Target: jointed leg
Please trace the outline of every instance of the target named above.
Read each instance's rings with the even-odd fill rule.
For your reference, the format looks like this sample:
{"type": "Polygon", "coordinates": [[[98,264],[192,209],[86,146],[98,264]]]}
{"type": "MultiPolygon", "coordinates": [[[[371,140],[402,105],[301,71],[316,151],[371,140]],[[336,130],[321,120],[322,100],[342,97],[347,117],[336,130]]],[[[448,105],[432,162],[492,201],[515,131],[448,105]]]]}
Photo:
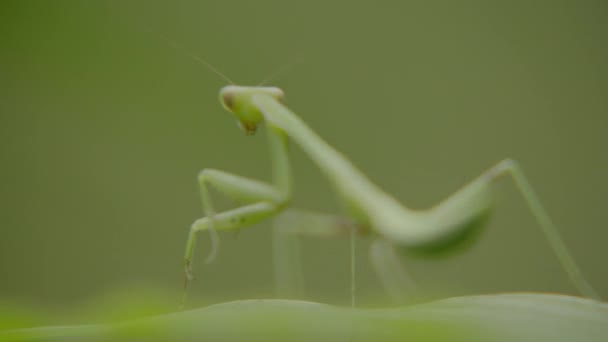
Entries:
{"type": "MultiPolygon", "coordinates": [[[[208,169],[202,171],[198,178],[205,215],[205,217],[194,222],[190,230],[185,255],[185,280],[184,289],[187,288],[188,281],[192,278],[191,271],[192,258],[197,232],[203,230],[209,230],[212,238],[212,250],[206,261],[211,261],[217,252],[218,241],[215,230],[232,230],[252,225],[277,214],[288,204],[291,192],[291,179],[287,147],[287,136],[283,131],[269,124],[267,130],[271,155],[272,177],[272,184],[269,184],[216,170],[208,169]],[[215,214],[214,208],[209,189],[209,184],[229,197],[248,205],[221,213],[215,214]]],[[[186,291],[184,291],[183,304],[185,300],[186,291]]]]}
{"type": "Polygon", "coordinates": [[[191,227],[185,255],[186,263],[190,265],[193,253],[195,241],[195,234],[200,231],[213,229],[221,231],[226,230],[232,230],[237,229],[258,223],[276,214],[279,208],[277,205],[266,202],[261,202],[244,206],[216,214],[213,219],[206,217],[196,220],[191,227]]]}
{"type": "Polygon", "coordinates": [[[210,196],[209,185],[213,186],[228,197],[244,203],[251,203],[261,201],[267,201],[278,205],[287,201],[287,194],[281,193],[280,189],[269,184],[213,169],[204,169],[199,175],[198,179],[202,203],[205,216],[210,219],[210,224],[209,231],[211,235],[212,243],[212,249],[206,259],[206,263],[210,263],[215,257],[218,251],[219,241],[213,225],[215,211],[213,203],[210,196]]]}
{"type": "Polygon", "coordinates": [[[412,279],[407,273],[399,257],[395,252],[394,247],[388,241],[381,239],[376,239],[370,247],[369,256],[373,267],[385,290],[393,300],[399,303],[404,303],[408,296],[411,297],[412,292],[416,290],[416,286],[412,279]]]}
{"type": "Polygon", "coordinates": [[[266,219],[276,214],[281,208],[274,204],[266,202],[260,202],[219,213],[215,216],[213,220],[209,217],[205,217],[195,221],[192,225],[190,231],[185,254],[185,273],[184,290],[181,307],[185,305],[187,294],[187,288],[188,282],[192,279],[191,270],[191,263],[197,232],[211,229],[213,221],[213,229],[220,230],[230,230],[237,229],[257,223],[266,219]]]}
{"type": "Polygon", "coordinates": [[[358,233],[364,233],[364,228],[351,219],[347,217],[298,209],[289,209],[278,215],[275,221],[277,229],[284,233],[286,233],[317,238],[330,238],[347,236],[354,229],[358,233]]]}
{"type": "Polygon", "coordinates": [[[324,238],[347,237],[351,234],[361,233],[364,229],[349,218],[327,214],[301,210],[290,209],[278,215],[275,221],[273,244],[273,255],[277,296],[284,298],[300,298],[303,293],[303,280],[299,249],[298,236],[306,236],[318,238],[324,238]]]}
{"type": "MultiPolygon", "coordinates": [[[[365,228],[348,218],[334,215],[291,209],[279,214],[275,220],[273,248],[274,265],[277,296],[284,298],[300,298],[303,294],[303,280],[298,241],[298,236],[307,236],[317,238],[341,238],[348,237],[352,234],[365,234],[365,228]]],[[[404,302],[408,296],[416,289],[412,280],[407,274],[398,256],[395,252],[392,245],[383,239],[376,239],[370,247],[369,254],[370,260],[386,292],[395,300],[399,302],[404,302]]],[[[350,293],[354,295],[354,278],[350,293]]],[[[354,277],[354,269],[350,271],[354,277]]]]}
{"type": "MultiPolygon", "coordinates": [[[[191,278],[191,264],[197,232],[203,230],[210,230],[213,239],[216,230],[232,230],[251,225],[272,216],[282,209],[287,200],[286,196],[282,194],[280,190],[266,183],[234,175],[219,170],[205,169],[199,175],[199,182],[205,217],[194,222],[190,230],[185,256],[186,287],[188,282],[191,278]],[[229,197],[242,202],[255,204],[248,205],[221,213],[215,214],[208,185],[211,185],[229,197]]],[[[217,250],[217,239],[214,239],[211,253],[207,260],[212,259],[217,250]]]]}
{"type": "MultiPolygon", "coordinates": [[[[294,298],[292,299],[302,298],[304,294],[304,281],[300,250],[299,237],[289,229],[290,225],[289,221],[281,217],[293,210],[289,210],[281,214],[275,220],[274,224],[272,246],[273,263],[275,283],[275,295],[279,298],[294,298]]],[[[297,224],[297,222],[292,223],[297,224]]]]}
{"type": "Polygon", "coordinates": [[[551,220],[532,188],[519,165],[514,160],[506,159],[501,162],[491,169],[486,175],[492,178],[496,178],[503,174],[507,174],[511,175],[517,187],[539,224],[542,231],[565,271],[578,290],[584,295],[599,300],[600,297],[590,284],[586,280],[570,253],[554,224],[551,220]]]}

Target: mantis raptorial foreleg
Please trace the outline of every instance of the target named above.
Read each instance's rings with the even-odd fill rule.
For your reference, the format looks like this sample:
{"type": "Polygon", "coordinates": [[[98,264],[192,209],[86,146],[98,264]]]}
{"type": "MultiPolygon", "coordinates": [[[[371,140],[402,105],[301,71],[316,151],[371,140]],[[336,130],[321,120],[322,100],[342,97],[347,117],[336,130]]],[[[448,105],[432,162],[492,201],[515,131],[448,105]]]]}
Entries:
{"type": "MultiPolygon", "coordinates": [[[[249,203],[265,202],[280,206],[283,201],[283,196],[278,189],[269,184],[213,169],[205,169],[199,175],[199,182],[202,201],[206,219],[205,223],[206,227],[205,229],[210,231],[213,237],[214,231],[220,227],[215,227],[216,223],[214,206],[211,197],[209,186],[212,186],[232,199],[240,202],[249,203]]],[[[206,260],[210,262],[216,254],[218,240],[214,240],[212,247],[212,251],[206,260]]],[[[235,227],[247,224],[246,217],[239,217],[237,221],[233,222],[235,227]]],[[[190,267],[190,260],[186,257],[187,266],[190,267]]],[[[197,230],[202,230],[199,222],[197,230]]]]}
{"type": "Polygon", "coordinates": [[[212,240],[212,251],[208,257],[208,261],[212,260],[217,250],[217,240],[215,231],[239,229],[259,222],[275,215],[287,205],[290,199],[290,173],[288,164],[286,140],[283,133],[268,129],[268,139],[273,151],[273,185],[263,182],[228,173],[220,170],[206,169],[200,172],[198,180],[205,217],[194,222],[191,227],[188,239],[185,255],[185,280],[184,287],[187,287],[188,282],[192,277],[192,260],[197,232],[207,230],[211,232],[212,240]],[[248,205],[216,214],[211,196],[209,186],[212,186],[230,198],[248,205]]]}
{"type": "Polygon", "coordinates": [[[212,217],[205,217],[197,220],[191,225],[185,256],[186,284],[192,278],[191,271],[192,259],[196,238],[196,233],[207,230],[224,231],[236,230],[246,226],[255,224],[268,218],[276,214],[278,210],[278,206],[267,202],[260,202],[248,205],[216,214],[212,217]]]}

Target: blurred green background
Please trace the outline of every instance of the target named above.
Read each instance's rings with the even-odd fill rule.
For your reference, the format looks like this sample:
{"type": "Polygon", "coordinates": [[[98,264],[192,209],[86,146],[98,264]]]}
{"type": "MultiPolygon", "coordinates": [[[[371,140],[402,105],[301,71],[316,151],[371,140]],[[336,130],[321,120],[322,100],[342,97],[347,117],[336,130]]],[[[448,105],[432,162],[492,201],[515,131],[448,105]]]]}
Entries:
{"type": "MultiPolygon", "coordinates": [[[[223,81],[183,52],[168,46],[160,36],[167,37],[207,60],[240,84],[256,84],[286,63],[298,62],[271,83],[285,89],[288,104],[332,145],[349,156],[370,178],[409,205],[420,208],[432,205],[506,156],[520,161],[591,283],[608,298],[608,278],[605,271],[607,229],[608,113],[608,6],[602,1],[239,1],[1,1],[0,15],[0,299],[46,307],[77,307],[84,301],[125,289],[159,291],[177,304],[183,280],[182,256],[190,223],[202,215],[195,179],[199,170],[210,167],[268,180],[269,160],[263,137],[245,137],[216,99],[223,81]]],[[[442,296],[519,291],[575,292],[510,181],[500,184],[499,204],[485,234],[471,250],[442,260],[404,259],[408,269],[425,293],[442,296]]],[[[209,266],[201,262],[210,243],[203,233],[195,260],[196,279],[191,288],[192,304],[273,296],[270,224],[260,224],[234,236],[224,233],[219,258],[209,266]]],[[[348,241],[305,239],[302,246],[308,299],[344,305],[349,301],[348,241]]],[[[340,209],[327,182],[298,148],[293,148],[296,207],[335,212],[340,209]]],[[[359,242],[358,286],[362,304],[381,303],[385,298],[366,258],[366,241],[359,242]]]]}

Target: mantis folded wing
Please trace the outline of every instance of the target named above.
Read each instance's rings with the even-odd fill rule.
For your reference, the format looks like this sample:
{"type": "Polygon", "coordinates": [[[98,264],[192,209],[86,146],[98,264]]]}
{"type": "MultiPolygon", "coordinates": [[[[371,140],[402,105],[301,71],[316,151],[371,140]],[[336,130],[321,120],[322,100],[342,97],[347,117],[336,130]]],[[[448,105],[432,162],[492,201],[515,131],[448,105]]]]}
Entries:
{"type": "MultiPolygon", "coordinates": [[[[296,115],[282,104],[283,91],[274,87],[248,87],[231,85],[223,88],[220,93],[220,100],[226,109],[236,115],[240,127],[248,134],[254,133],[261,122],[266,123],[272,161],[273,178],[270,184],[210,169],[203,170],[199,176],[201,195],[206,217],[194,222],[191,228],[185,255],[186,285],[191,276],[191,266],[196,233],[205,230],[211,231],[214,238],[215,231],[240,229],[270,218],[284,211],[289,205],[291,197],[291,179],[287,143],[290,139],[303,150],[327,177],[346,206],[348,218],[340,218],[318,214],[303,215],[302,212],[288,211],[283,215],[291,215],[289,229],[296,233],[321,236],[328,236],[347,232],[374,236],[377,240],[372,249],[372,260],[382,278],[395,273],[382,267],[389,265],[382,260],[395,260],[388,251],[392,248],[403,248],[423,253],[432,253],[451,248],[466,240],[484,224],[492,205],[493,186],[501,176],[508,175],[512,177],[565,271],[582,295],[600,298],[583,276],[517,163],[509,158],[500,162],[435,206],[426,210],[418,211],[407,208],[374,184],[343,155],[329,145],[313,131],[296,115]],[[245,203],[242,207],[215,214],[209,191],[210,185],[232,198],[245,203]],[[297,224],[299,219],[307,224],[297,224]]],[[[383,279],[388,292],[398,292],[394,280],[383,279]]],[[[280,272],[288,267],[277,262],[277,268],[280,272]]]]}

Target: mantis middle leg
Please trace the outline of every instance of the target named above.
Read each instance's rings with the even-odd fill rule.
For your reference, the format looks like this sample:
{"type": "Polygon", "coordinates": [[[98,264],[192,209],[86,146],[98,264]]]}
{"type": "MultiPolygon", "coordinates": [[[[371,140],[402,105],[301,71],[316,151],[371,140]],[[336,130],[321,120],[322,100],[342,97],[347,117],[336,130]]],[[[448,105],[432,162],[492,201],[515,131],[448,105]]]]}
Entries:
{"type": "MultiPolygon", "coordinates": [[[[323,239],[353,237],[354,235],[365,236],[371,233],[368,228],[350,218],[342,216],[296,209],[290,209],[277,216],[275,220],[273,247],[273,255],[277,296],[283,298],[301,298],[303,294],[303,279],[298,240],[299,236],[304,236],[323,239]]],[[[405,302],[415,289],[413,282],[407,274],[399,257],[390,243],[378,236],[370,247],[369,252],[370,261],[386,292],[396,301],[405,302]]],[[[355,272],[354,255],[351,255],[351,299],[354,304],[355,290],[355,272]]]]}

